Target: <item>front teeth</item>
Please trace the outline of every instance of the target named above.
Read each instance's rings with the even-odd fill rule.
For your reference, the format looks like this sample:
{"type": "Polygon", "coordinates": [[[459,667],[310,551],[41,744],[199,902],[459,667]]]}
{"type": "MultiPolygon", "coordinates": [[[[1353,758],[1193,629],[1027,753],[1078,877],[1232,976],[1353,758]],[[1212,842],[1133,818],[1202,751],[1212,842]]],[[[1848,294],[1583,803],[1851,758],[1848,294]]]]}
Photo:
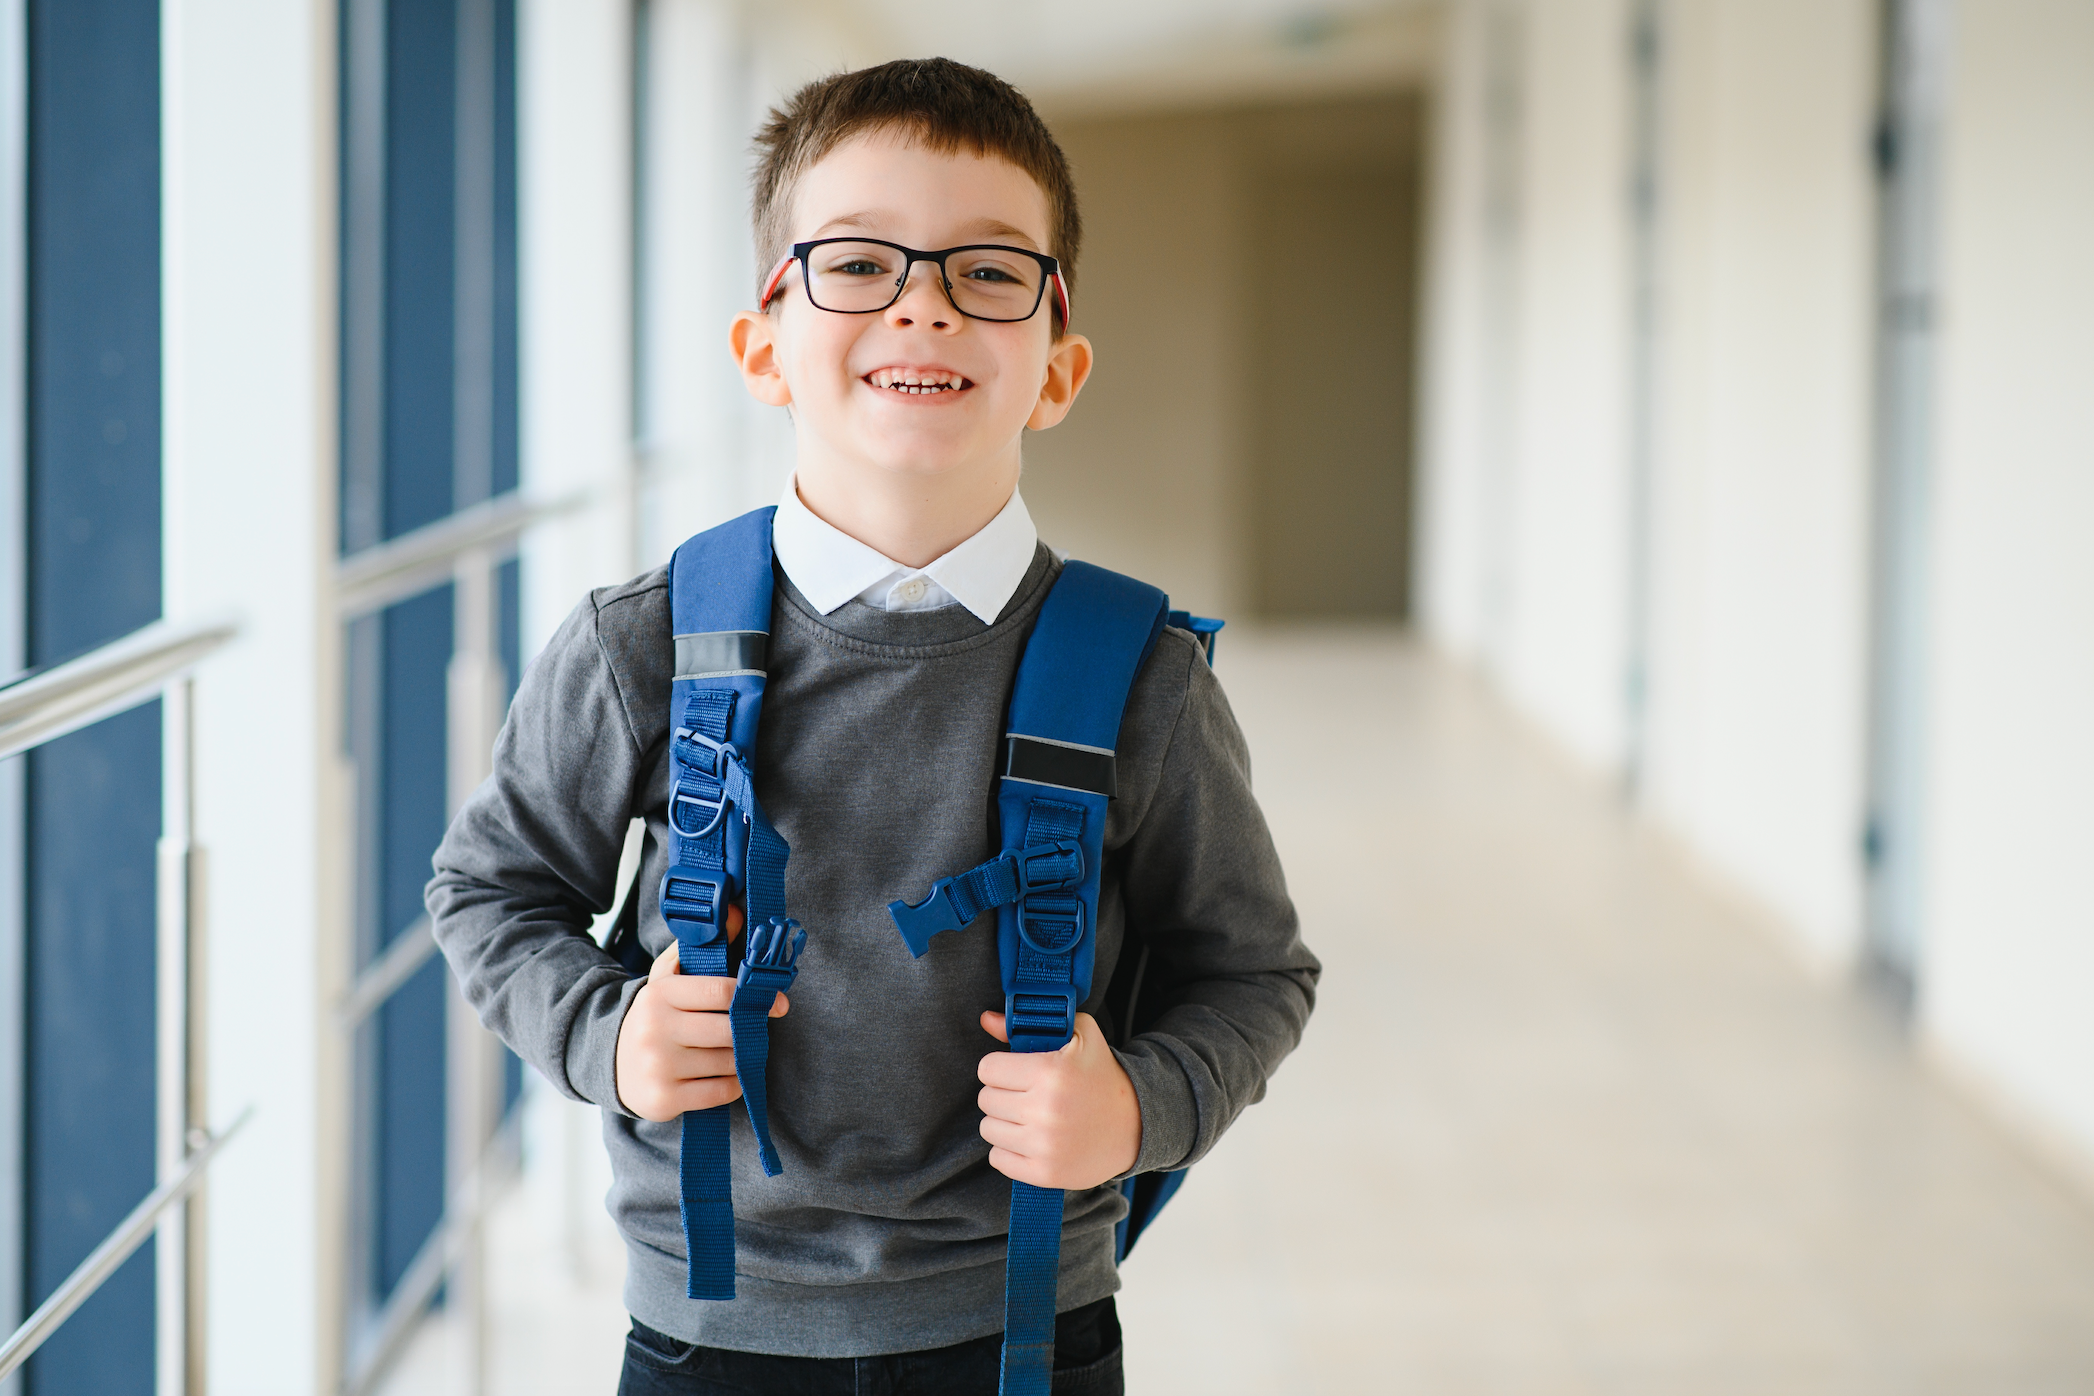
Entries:
{"type": "Polygon", "coordinates": [[[960,375],[952,373],[923,375],[880,370],[868,376],[872,386],[913,395],[924,395],[957,390],[965,385],[966,380],[960,375]]]}

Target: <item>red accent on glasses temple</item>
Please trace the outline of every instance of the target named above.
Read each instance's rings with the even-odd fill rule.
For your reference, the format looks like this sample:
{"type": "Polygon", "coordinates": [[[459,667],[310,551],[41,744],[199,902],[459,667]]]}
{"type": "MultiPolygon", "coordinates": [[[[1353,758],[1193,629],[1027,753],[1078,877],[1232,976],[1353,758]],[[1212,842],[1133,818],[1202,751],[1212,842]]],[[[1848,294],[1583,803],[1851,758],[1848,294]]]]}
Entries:
{"type": "Polygon", "coordinates": [[[1058,298],[1065,332],[1069,328],[1071,317],[1070,297],[1062,274],[1058,271],[1052,274],[1058,298]]]}
{"type": "Polygon", "coordinates": [[[769,301],[776,295],[780,281],[795,259],[789,252],[777,264],[765,282],[759,302],[759,310],[767,308],[769,301]]]}

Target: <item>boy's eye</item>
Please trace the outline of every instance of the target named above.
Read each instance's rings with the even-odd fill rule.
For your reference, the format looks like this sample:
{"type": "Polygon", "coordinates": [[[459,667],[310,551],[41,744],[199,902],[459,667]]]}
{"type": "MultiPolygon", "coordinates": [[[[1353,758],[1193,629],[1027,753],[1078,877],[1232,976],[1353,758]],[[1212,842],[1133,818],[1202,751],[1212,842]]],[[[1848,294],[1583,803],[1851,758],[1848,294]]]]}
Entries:
{"type": "Polygon", "coordinates": [[[887,269],[868,258],[855,258],[828,268],[828,274],[850,276],[876,276],[884,273],[887,269]]]}
{"type": "Polygon", "coordinates": [[[984,251],[973,251],[955,256],[949,267],[955,281],[964,280],[985,288],[994,287],[1018,289],[1028,288],[1039,278],[1038,266],[1028,261],[1021,263],[1006,254],[984,251]]]}

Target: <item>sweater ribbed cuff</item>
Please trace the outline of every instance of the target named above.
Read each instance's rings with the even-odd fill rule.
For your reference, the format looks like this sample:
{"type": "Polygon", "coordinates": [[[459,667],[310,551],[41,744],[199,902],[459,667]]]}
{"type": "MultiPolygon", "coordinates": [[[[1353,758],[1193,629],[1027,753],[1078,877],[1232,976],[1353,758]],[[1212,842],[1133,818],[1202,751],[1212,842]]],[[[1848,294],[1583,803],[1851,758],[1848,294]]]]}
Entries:
{"type": "Polygon", "coordinates": [[[1191,1153],[1197,1134],[1197,1110],[1191,1084],[1177,1061],[1159,1045],[1137,1037],[1126,1051],[1115,1049],[1115,1054],[1134,1088],[1141,1116],[1141,1140],[1135,1164],[1125,1176],[1173,1169],[1191,1153]]]}
{"type": "Polygon", "coordinates": [[[598,991],[597,997],[612,999],[599,1010],[592,1005],[576,1015],[567,1040],[564,1063],[570,1087],[581,1099],[629,1118],[639,1118],[623,1106],[616,1089],[616,1045],[622,1022],[646,979],[632,978],[598,991]]]}

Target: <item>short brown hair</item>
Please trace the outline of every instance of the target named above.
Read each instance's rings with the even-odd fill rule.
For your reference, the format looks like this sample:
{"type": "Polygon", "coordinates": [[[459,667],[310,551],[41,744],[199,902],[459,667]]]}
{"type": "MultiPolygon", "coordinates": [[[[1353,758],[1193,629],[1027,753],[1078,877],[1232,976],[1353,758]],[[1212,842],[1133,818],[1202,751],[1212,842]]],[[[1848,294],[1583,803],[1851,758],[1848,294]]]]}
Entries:
{"type": "Polygon", "coordinates": [[[967,151],[1005,159],[1032,177],[1044,192],[1048,208],[1050,246],[1043,250],[1059,259],[1065,281],[1072,282],[1081,239],[1081,223],[1069,161],[1025,95],[994,74],[944,58],[897,61],[832,75],[807,84],[773,110],[755,138],[759,158],[753,178],[752,218],[761,279],[789,251],[791,191],[799,176],[848,139],[870,131],[894,128],[936,153],[967,151]]]}

